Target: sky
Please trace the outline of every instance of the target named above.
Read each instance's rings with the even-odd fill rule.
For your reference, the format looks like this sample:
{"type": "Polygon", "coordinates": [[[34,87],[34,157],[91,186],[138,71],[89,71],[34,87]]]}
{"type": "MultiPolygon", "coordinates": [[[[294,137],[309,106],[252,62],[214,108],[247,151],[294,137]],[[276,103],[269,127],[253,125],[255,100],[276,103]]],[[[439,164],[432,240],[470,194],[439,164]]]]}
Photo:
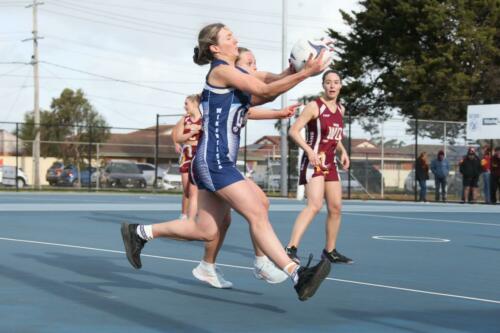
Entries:
{"type": "MultiPolygon", "coordinates": [[[[233,31],[240,45],[251,49],[256,56],[258,69],[276,73],[282,70],[281,42],[282,36],[282,0],[255,0],[251,1],[229,0],[208,1],[200,0],[44,0],[38,12],[39,47],[40,73],[40,108],[49,109],[52,98],[57,97],[64,88],[82,89],[91,103],[112,127],[143,128],[156,125],[156,114],[171,115],[183,113],[183,102],[186,95],[201,92],[208,67],[195,65],[192,60],[193,49],[196,45],[198,32],[204,25],[215,22],[223,22],[233,31]],[[120,80],[130,81],[128,85],[120,80]]],[[[11,62],[29,62],[33,51],[32,41],[21,41],[32,36],[32,10],[24,7],[31,1],[11,0],[0,0],[0,122],[21,122],[26,112],[33,110],[33,66],[11,62]]],[[[357,1],[309,0],[287,0],[288,18],[287,38],[288,54],[295,41],[302,38],[321,38],[328,27],[345,33],[349,30],[342,20],[339,9],[349,12],[359,10],[357,1]]],[[[290,104],[302,95],[318,93],[321,88],[320,76],[305,80],[286,95],[290,104]]],[[[251,121],[248,125],[248,143],[253,142],[264,135],[277,135],[273,121],[251,121]]],[[[161,117],[160,124],[174,124],[179,117],[161,117]]],[[[276,108],[280,106],[280,97],[275,102],[265,106],[276,108]]],[[[0,129],[10,129],[8,125],[0,124],[0,129]]]]}

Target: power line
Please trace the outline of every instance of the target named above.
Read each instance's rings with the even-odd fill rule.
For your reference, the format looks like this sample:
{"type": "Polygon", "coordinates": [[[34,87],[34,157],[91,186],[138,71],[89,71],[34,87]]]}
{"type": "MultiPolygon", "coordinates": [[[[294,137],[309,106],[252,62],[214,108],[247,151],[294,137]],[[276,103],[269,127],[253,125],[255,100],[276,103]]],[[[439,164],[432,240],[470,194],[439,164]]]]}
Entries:
{"type": "Polygon", "coordinates": [[[24,67],[25,64],[21,65],[23,66],[18,66],[6,72],[2,73],[0,73],[0,77],[9,75],[10,73],[14,72],[23,67],[24,67]]]}
{"type": "Polygon", "coordinates": [[[185,96],[187,94],[185,93],[179,92],[171,90],[161,88],[147,85],[145,85],[135,82],[127,80],[119,79],[103,75],[93,73],[77,69],[62,65],[60,65],[46,61],[40,61],[40,63],[42,63],[56,67],[62,68],[68,70],[85,74],[92,76],[103,78],[113,81],[119,82],[136,86],[149,89],[165,92],[173,94],[185,96]]]}
{"type": "MultiPolygon", "coordinates": [[[[91,4],[100,7],[111,7],[115,8],[118,6],[122,9],[128,10],[132,10],[135,12],[139,11],[156,13],[157,14],[166,14],[178,16],[178,15],[183,16],[199,17],[206,18],[205,14],[186,13],[177,11],[172,11],[170,8],[168,11],[157,9],[153,9],[141,7],[133,6],[128,6],[121,3],[119,4],[115,4],[96,2],[86,0],[84,4],[91,4]]],[[[264,21],[253,20],[249,20],[241,17],[235,18],[224,16],[210,15],[213,20],[220,19],[226,21],[235,21],[241,23],[252,23],[272,25],[280,26],[280,23],[264,21]]]]}
{"type": "MultiPolygon", "coordinates": [[[[196,37],[188,34],[180,35],[182,33],[172,34],[167,33],[164,31],[143,29],[131,26],[120,24],[112,23],[114,22],[96,20],[88,18],[60,12],[47,9],[44,8],[43,11],[51,14],[65,17],[69,17],[84,21],[91,22],[124,29],[130,30],[136,32],[140,32],[159,35],[164,36],[187,40],[194,40],[196,37]]],[[[279,49],[275,47],[265,46],[258,46],[250,43],[246,43],[250,47],[254,49],[260,49],[262,50],[275,51],[279,49]]]]}
{"type": "MultiPolygon", "coordinates": [[[[41,79],[50,80],[69,80],[80,81],[101,82],[105,83],[110,82],[115,82],[108,79],[95,78],[97,79],[87,78],[70,77],[52,76],[42,76],[44,75],[38,77],[41,79]]],[[[139,80],[127,79],[127,80],[139,83],[155,83],[178,84],[200,84],[200,81],[183,81],[161,80],[139,80]]],[[[12,74],[2,75],[5,77],[18,77],[25,78],[21,75],[12,74]]]]}
{"type": "Polygon", "coordinates": [[[7,122],[14,108],[18,101],[21,94],[21,93],[25,87],[26,82],[31,75],[29,74],[24,76],[25,78],[22,85],[19,89],[13,103],[10,107],[6,115],[5,119],[7,122]]]}
{"type": "MultiPolygon", "coordinates": [[[[64,8],[78,12],[78,14],[87,14],[117,21],[138,26],[141,26],[157,30],[162,32],[167,31],[167,28],[172,30],[172,26],[168,27],[169,26],[162,25],[160,28],[157,23],[153,24],[146,24],[152,21],[136,22],[139,20],[136,18],[132,19],[127,19],[119,18],[118,15],[111,15],[107,14],[103,11],[99,10],[98,11],[94,10],[89,10],[82,6],[76,6],[76,9],[73,5],[59,4],[57,9],[64,8]]],[[[184,34],[184,31],[172,31],[173,33],[184,34]]],[[[189,37],[192,35],[186,34],[183,36],[189,37]]]]}
{"type": "Polygon", "coordinates": [[[243,10],[239,8],[224,6],[218,6],[211,3],[210,5],[206,5],[206,2],[201,3],[197,2],[193,2],[181,1],[181,3],[175,3],[175,1],[169,1],[168,3],[149,0],[141,0],[142,2],[146,2],[170,6],[178,6],[183,7],[194,8],[198,9],[202,8],[206,10],[216,11],[218,12],[222,11],[226,12],[230,12],[242,15],[254,15],[262,17],[265,16],[274,18],[278,18],[280,17],[279,13],[271,13],[268,11],[262,11],[245,9],[243,10]]]}
{"type": "MultiPolygon", "coordinates": [[[[73,53],[78,54],[84,56],[94,58],[92,59],[98,58],[110,60],[113,62],[120,62],[137,66],[137,59],[132,60],[122,59],[122,57],[133,58],[134,56],[121,53],[119,54],[121,57],[114,56],[110,56],[96,55],[95,53],[91,54],[75,50],[69,50],[63,47],[57,46],[51,46],[51,48],[58,49],[66,53],[73,53]]],[[[178,68],[180,67],[187,67],[191,69],[193,68],[193,64],[188,64],[181,62],[175,62],[178,64],[173,68],[169,66],[162,65],[159,60],[154,59],[152,60],[158,63],[152,64],[141,64],[141,66],[154,67],[155,69],[162,68],[168,69],[170,71],[181,71],[185,74],[186,71],[178,68]]],[[[169,63],[174,63],[174,61],[169,61],[169,63]]],[[[114,51],[110,53],[116,54],[114,51]]],[[[136,58],[140,56],[137,54],[136,58]]]]}
{"type": "MultiPolygon", "coordinates": [[[[83,6],[80,4],[77,5],[72,3],[65,0],[59,0],[59,2],[63,2],[65,4],[59,5],[72,10],[85,11],[90,14],[95,15],[106,17],[116,20],[136,24],[143,26],[148,22],[152,28],[158,28],[158,27],[162,29],[167,28],[177,30],[181,33],[188,31],[191,34],[197,35],[199,30],[191,28],[176,26],[178,25],[167,24],[163,22],[148,20],[134,16],[119,14],[115,12],[111,12],[97,9],[91,7],[83,6]],[[124,18],[126,19],[120,19],[120,17],[124,18]]],[[[255,38],[242,36],[240,37],[249,40],[253,40],[259,42],[271,43],[272,44],[279,42],[278,40],[270,40],[259,38],[255,38]]]]}
{"type": "MultiPolygon", "coordinates": [[[[146,2],[155,3],[159,5],[176,6],[192,8],[197,8],[195,9],[203,8],[207,10],[214,10],[218,12],[223,11],[236,13],[242,15],[249,15],[261,17],[267,17],[280,19],[282,15],[278,12],[274,12],[254,10],[244,9],[234,7],[222,6],[216,6],[212,4],[206,6],[206,2],[194,2],[178,1],[181,3],[172,3],[172,0],[168,1],[168,3],[149,0],[140,0],[146,2]]],[[[308,23],[313,22],[321,21],[328,22],[332,19],[324,16],[316,16],[294,15],[288,15],[289,19],[308,21],[308,23]]],[[[281,23],[277,23],[277,25],[281,25],[281,23]]]]}
{"type": "MultiPolygon", "coordinates": [[[[123,103],[150,107],[158,108],[163,110],[168,109],[170,109],[178,111],[181,108],[177,107],[163,106],[147,103],[138,102],[134,101],[127,100],[115,98],[102,96],[91,94],[85,93],[85,96],[100,99],[123,103]]],[[[126,118],[130,120],[132,120],[131,118],[127,118],[121,113],[117,111],[110,109],[109,110],[117,113],[126,118]]],[[[56,74],[47,68],[46,69],[46,70],[57,77],[58,77],[57,74],[56,74]]],[[[134,119],[134,121],[138,121],[136,120],[134,119]]],[[[93,103],[95,104],[94,100],[93,103]]]]}
{"type": "Polygon", "coordinates": [[[131,30],[137,32],[144,32],[154,34],[171,37],[179,38],[183,39],[183,36],[176,35],[163,32],[156,31],[137,28],[108,22],[95,20],[65,13],[63,13],[46,9],[43,9],[43,11],[48,13],[65,17],[69,17],[74,18],[85,21],[116,27],[131,30]]]}

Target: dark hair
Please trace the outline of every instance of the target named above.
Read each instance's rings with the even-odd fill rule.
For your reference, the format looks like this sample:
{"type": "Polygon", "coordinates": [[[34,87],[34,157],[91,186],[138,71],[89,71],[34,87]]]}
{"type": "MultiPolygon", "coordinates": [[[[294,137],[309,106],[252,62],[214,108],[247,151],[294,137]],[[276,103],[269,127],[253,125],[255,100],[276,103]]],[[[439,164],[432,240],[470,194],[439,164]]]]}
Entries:
{"type": "Polygon", "coordinates": [[[221,23],[214,23],[206,26],[200,30],[198,37],[198,45],[194,49],[193,61],[199,65],[204,65],[210,63],[214,58],[214,57],[210,49],[210,45],[217,45],[217,40],[218,34],[225,25],[221,23]]]}
{"type": "Polygon", "coordinates": [[[341,82],[342,80],[342,79],[339,73],[335,71],[330,69],[330,70],[325,71],[322,76],[322,84],[324,84],[325,80],[328,75],[334,73],[332,74],[336,74],[339,78],[341,82]]]}

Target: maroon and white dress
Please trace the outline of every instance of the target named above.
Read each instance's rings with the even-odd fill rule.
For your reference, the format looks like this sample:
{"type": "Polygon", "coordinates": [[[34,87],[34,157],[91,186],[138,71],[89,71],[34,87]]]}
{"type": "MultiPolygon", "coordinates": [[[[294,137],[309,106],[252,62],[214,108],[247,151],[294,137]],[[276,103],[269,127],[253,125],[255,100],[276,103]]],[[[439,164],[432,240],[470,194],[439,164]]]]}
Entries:
{"type": "MultiPolygon", "coordinates": [[[[182,147],[179,163],[180,166],[179,171],[182,173],[188,173],[190,169],[191,163],[195,155],[198,141],[201,135],[201,131],[200,133],[194,135],[187,140],[182,147]]],[[[183,133],[185,134],[190,132],[189,125],[200,125],[201,127],[202,121],[201,116],[197,121],[193,121],[193,119],[187,114],[184,118],[184,129],[183,133]]]]}
{"type": "Polygon", "coordinates": [[[343,135],[343,117],[340,103],[336,105],[336,110],[331,111],[325,103],[319,98],[315,100],[319,109],[319,114],[317,118],[309,121],[306,126],[306,142],[317,154],[321,162],[320,166],[314,167],[309,161],[307,154],[303,154],[301,162],[299,184],[303,185],[308,183],[312,177],[323,176],[326,181],[339,181],[339,176],[336,161],[336,148],[338,144],[342,139],[343,135]]]}

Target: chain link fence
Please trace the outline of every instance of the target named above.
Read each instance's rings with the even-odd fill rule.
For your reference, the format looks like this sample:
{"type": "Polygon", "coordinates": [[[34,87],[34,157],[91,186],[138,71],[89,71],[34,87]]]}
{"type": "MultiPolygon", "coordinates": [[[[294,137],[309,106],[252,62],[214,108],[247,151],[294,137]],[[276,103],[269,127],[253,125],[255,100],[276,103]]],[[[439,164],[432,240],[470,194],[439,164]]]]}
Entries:
{"type": "MultiPolygon", "coordinates": [[[[5,189],[79,190],[94,191],[100,190],[123,191],[181,191],[181,177],[178,170],[178,156],[171,138],[172,125],[159,125],[147,128],[127,128],[68,126],[44,124],[40,125],[40,156],[38,172],[41,187],[35,188],[36,165],[33,153],[36,149],[35,130],[31,124],[0,122],[0,188],[5,189]],[[123,171],[123,164],[130,164],[134,166],[123,171]]],[[[416,200],[417,186],[415,182],[415,160],[420,153],[426,152],[431,162],[440,150],[444,151],[451,167],[451,171],[448,177],[448,200],[461,200],[462,190],[462,179],[458,170],[460,161],[470,146],[478,148],[486,142],[468,142],[465,137],[465,123],[429,121],[395,118],[371,122],[369,130],[365,130],[358,119],[353,119],[350,125],[346,122],[344,145],[349,152],[351,164],[350,169],[340,171],[344,198],[371,199],[416,200]]],[[[241,147],[237,165],[241,172],[252,179],[269,195],[279,195],[281,179],[281,160],[278,136],[264,136],[257,141],[241,147]]],[[[288,193],[292,197],[301,192],[297,185],[298,181],[301,150],[291,143],[288,155],[288,193]]],[[[435,187],[432,173],[430,173],[427,198],[433,201],[435,187]]],[[[499,145],[499,141],[487,143],[494,146],[499,145]]]]}

